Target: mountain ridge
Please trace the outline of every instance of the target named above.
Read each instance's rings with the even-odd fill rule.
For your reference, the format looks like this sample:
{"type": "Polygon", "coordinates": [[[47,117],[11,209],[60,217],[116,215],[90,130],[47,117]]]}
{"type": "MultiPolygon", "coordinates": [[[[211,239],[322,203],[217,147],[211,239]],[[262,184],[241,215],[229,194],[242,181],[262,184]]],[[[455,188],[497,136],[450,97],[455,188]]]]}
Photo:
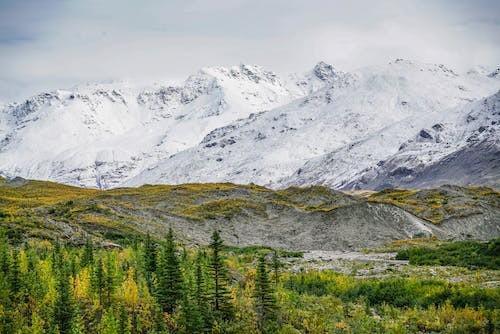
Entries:
{"type": "Polygon", "coordinates": [[[441,239],[473,239],[486,240],[499,236],[500,194],[496,190],[484,187],[472,188],[449,186],[424,190],[387,190],[360,196],[337,191],[321,186],[297,187],[275,190],[255,185],[240,185],[228,183],[165,185],[146,185],[135,188],[117,188],[106,190],[82,188],[45,181],[0,178],[0,227],[6,226],[11,239],[57,239],[80,245],[89,235],[104,242],[118,242],[148,233],[161,237],[171,226],[179,238],[189,244],[207,244],[213,231],[218,229],[228,244],[238,246],[262,245],[297,250],[349,250],[377,247],[394,240],[432,236],[441,239]]]}
{"type": "MultiPolygon", "coordinates": [[[[181,84],[143,87],[125,83],[96,84],[39,94],[22,103],[6,105],[0,112],[0,171],[3,175],[50,180],[87,187],[107,188],[148,183],[221,182],[254,183],[278,188],[296,184],[323,184],[334,187],[371,188],[371,182],[364,182],[381,161],[387,160],[422,131],[433,131],[431,127],[468,104],[495,93],[500,87],[500,80],[485,69],[459,74],[443,65],[427,64],[398,59],[388,64],[365,68],[350,73],[342,72],[323,62],[317,63],[309,72],[281,77],[258,66],[241,64],[237,66],[204,68],[181,84]],[[327,163],[313,163],[329,156],[338,162],[332,170],[327,163]],[[319,167],[316,174],[308,171],[309,166],[319,167]]],[[[496,127],[489,126],[488,135],[494,142],[499,137],[496,127]]],[[[489,179],[499,179],[494,174],[489,179]]]]}

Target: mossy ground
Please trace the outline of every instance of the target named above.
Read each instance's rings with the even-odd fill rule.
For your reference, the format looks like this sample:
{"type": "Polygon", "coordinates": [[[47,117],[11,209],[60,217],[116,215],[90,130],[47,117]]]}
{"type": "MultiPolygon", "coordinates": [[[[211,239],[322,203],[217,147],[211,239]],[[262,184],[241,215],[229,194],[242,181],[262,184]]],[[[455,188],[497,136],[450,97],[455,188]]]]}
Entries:
{"type": "Polygon", "coordinates": [[[485,204],[500,208],[500,192],[490,188],[484,187],[470,187],[466,188],[460,187],[445,186],[440,188],[423,190],[391,189],[384,190],[368,196],[368,200],[374,202],[392,204],[408,211],[419,217],[431,222],[438,225],[446,219],[460,217],[464,217],[478,213],[480,207],[485,204]]]}

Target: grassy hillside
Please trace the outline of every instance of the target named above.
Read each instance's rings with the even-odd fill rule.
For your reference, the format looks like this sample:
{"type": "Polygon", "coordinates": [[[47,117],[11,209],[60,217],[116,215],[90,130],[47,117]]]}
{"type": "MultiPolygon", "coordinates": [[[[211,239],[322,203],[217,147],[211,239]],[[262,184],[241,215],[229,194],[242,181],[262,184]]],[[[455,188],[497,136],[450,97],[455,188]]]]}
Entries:
{"type": "MultiPolygon", "coordinates": [[[[162,235],[168,226],[182,226],[182,234],[187,238],[200,239],[200,230],[211,231],[213,226],[234,228],[234,222],[250,224],[261,222],[275,222],[273,226],[286,223],[289,228],[294,224],[322,221],[327,226],[336,220],[342,222],[345,214],[346,221],[364,219],[369,223],[372,217],[370,212],[379,213],[381,209],[371,208],[361,210],[360,206],[385,204],[397,206],[421,218],[437,223],[451,216],[463,216],[480,213],[486,210],[500,210],[499,192],[486,188],[443,188],[422,191],[404,190],[388,190],[373,194],[368,197],[358,197],[318,186],[302,188],[294,187],[276,191],[255,185],[238,185],[227,183],[209,184],[147,185],[136,188],[122,188],[107,190],[86,189],[49,182],[18,179],[10,180],[0,179],[0,226],[8,227],[7,231],[9,238],[16,240],[31,238],[66,239],[75,243],[82,243],[88,232],[98,238],[120,242],[133,236],[150,232],[154,235],[162,235]],[[356,210],[339,210],[347,207],[358,208],[360,219],[350,214],[356,210]]],[[[293,228],[288,233],[295,233],[293,228]]]]}
{"type": "Polygon", "coordinates": [[[419,217],[427,220],[435,224],[439,224],[446,219],[465,217],[476,214],[480,214],[485,207],[490,207],[500,209],[500,192],[490,188],[484,187],[472,187],[445,186],[435,189],[416,190],[394,189],[385,190],[372,194],[368,197],[368,201],[386,203],[395,205],[404,209],[419,217]]]}
{"type": "Polygon", "coordinates": [[[83,237],[86,232],[108,239],[117,240],[129,236],[155,230],[158,225],[166,220],[185,220],[195,224],[202,221],[220,219],[229,220],[236,216],[245,216],[266,218],[270,209],[282,210],[288,208],[305,212],[323,212],[356,202],[352,197],[322,187],[294,188],[277,191],[254,185],[238,185],[227,183],[209,184],[159,185],[147,185],[137,188],[123,188],[108,190],[84,189],[51,182],[16,179],[10,181],[0,178],[0,224],[8,228],[9,237],[16,239],[23,235],[33,237],[54,238],[62,235],[76,240],[83,237]]]}

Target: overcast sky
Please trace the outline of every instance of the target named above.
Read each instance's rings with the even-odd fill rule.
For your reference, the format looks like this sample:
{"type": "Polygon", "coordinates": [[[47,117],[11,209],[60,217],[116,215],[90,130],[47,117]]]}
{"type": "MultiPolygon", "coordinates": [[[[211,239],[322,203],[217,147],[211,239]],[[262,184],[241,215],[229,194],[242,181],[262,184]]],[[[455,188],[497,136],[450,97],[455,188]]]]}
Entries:
{"type": "Polygon", "coordinates": [[[396,58],[406,58],[421,61],[443,63],[460,70],[479,64],[498,66],[500,62],[500,0],[450,0],[446,1],[400,0],[357,1],[227,0],[0,0],[0,100],[6,101],[22,98],[37,91],[65,87],[88,81],[106,81],[115,79],[148,80],[180,79],[204,66],[237,64],[242,63],[258,64],[279,73],[307,71],[320,59],[346,70],[368,65],[384,63],[396,58]]]}

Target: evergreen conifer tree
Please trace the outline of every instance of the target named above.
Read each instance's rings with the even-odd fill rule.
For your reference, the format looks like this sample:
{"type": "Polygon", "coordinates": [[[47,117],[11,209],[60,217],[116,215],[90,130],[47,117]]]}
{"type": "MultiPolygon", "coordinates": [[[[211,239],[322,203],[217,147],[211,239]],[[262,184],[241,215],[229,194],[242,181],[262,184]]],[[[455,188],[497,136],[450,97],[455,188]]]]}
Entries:
{"type": "Polygon", "coordinates": [[[204,327],[203,319],[201,313],[200,313],[195,301],[194,301],[190,292],[190,286],[192,286],[191,282],[184,282],[183,293],[180,303],[180,315],[179,322],[183,329],[184,333],[200,333],[203,331],[204,327]]]}
{"type": "Polygon", "coordinates": [[[216,317],[226,320],[231,319],[233,314],[232,304],[231,306],[227,278],[227,270],[224,264],[224,260],[222,255],[223,243],[218,231],[214,231],[210,245],[211,250],[212,252],[210,262],[210,266],[213,282],[213,287],[211,293],[211,298],[212,308],[216,317]]]}
{"type": "Polygon", "coordinates": [[[57,295],[54,307],[54,321],[58,329],[61,334],[66,334],[71,333],[72,326],[73,310],[73,306],[70,291],[68,272],[67,268],[64,265],[59,271],[58,276],[57,287],[56,285],[57,295]]]}
{"type": "Polygon", "coordinates": [[[10,267],[10,262],[9,245],[7,239],[3,230],[0,230],[0,275],[7,278],[10,267]]]}
{"type": "Polygon", "coordinates": [[[118,332],[119,328],[119,322],[115,317],[113,313],[112,309],[107,309],[104,313],[101,319],[101,321],[99,325],[100,329],[99,333],[102,334],[115,334],[118,332]]]}
{"type": "Polygon", "coordinates": [[[20,269],[19,264],[19,260],[18,251],[14,248],[12,252],[12,258],[10,262],[9,277],[9,285],[11,294],[15,297],[20,292],[21,288],[20,269]]]}
{"type": "Polygon", "coordinates": [[[110,253],[107,254],[106,261],[105,283],[105,305],[107,306],[111,305],[111,297],[114,291],[115,285],[115,268],[113,259],[110,253]]]}
{"type": "Polygon", "coordinates": [[[91,239],[89,236],[86,240],[85,247],[84,245],[84,250],[81,262],[81,266],[84,267],[88,266],[93,264],[94,260],[93,248],[93,244],[91,239]]]}
{"type": "Polygon", "coordinates": [[[99,303],[102,307],[104,300],[104,291],[106,282],[105,281],[105,277],[102,260],[99,256],[99,258],[95,266],[92,279],[92,283],[94,291],[98,294],[99,303]]]}
{"type": "Polygon", "coordinates": [[[158,267],[158,274],[157,295],[158,301],[164,311],[170,313],[174,311],[182,295],[182,279],[178,257],[176,251],[175,242],[172,229],[169,229],[169,232],[160,252],[158,267]]]}
{"type": "Polygon", "coordinates": [[[63,267],[62,266],[63,261],[62,259],[61,246],[58,239],[54,243],[54,247],[52,251],[52,263],[53,269],[57,271],[58,270],[63,267]]]}
{"type": "Polygon", "coordinates": [[[79,308],[75,308],[72,321],[70,334],[84,334],[86,333],[84,321],[79,308]]]}
{"type": "Polygon", "coordinates": [[[202,251],[198,251],[195,262],[195,277],[194,298],[198,311],[202,318],[203,326],[203,331],[207,332],[210,328],[211,324],[211,318],[210,309],[208,303],[207,289],[205,280],[204,263],[205,255],[202,251]]]}
{"type": "Polygon", "coordinates": [[[205,305],[207,301],[205,281],[203,266],[203,253],[200,251],[198,251],[195,264],[195,298],[197,305],[201,308],[205,305]]]}
{"type": "Polygon", "coordinates": [[[264,256],[261,256],[258,261],[257,272],[256,271],[254,296],[255,302],[255,307],[257,315],[257,323],[259,328],[263,331],[270,320],[275,319],[276,302],[273,293],[269,279],[264,256]]]}
{"type": "Polygon", "coordinates": [[[161,308],[162,307],[157,306],[155,307],[154,322],[154,334],[160,334],[167,333],[165,322],[161,308]]]}
{"type": "Polygon", "coordinates": [[[272,258],[272,265],[275,287],[277,287],[279,280],[279,271],[281,267],[281,262],[280,262],[278,254],[276,250],[274,250],[272,258]]]}
{"type": "Polygon", "coordinates": [[[126,308],[122,305],[120,305],[119,312],[118,325],[118,329],[117,333],[120,334],[126,334],[130,333],[129,328],[129,320],[126,308]]]}
{"type": "Polygon", "coordinates": [[[152,291],[153,281],[153,273],[155,273],[157,269],[157,258],[156,245],[151,239],[149,232],[146,236],[144,247],[144,262],[146,282],[150,291],[152,291]]]}

